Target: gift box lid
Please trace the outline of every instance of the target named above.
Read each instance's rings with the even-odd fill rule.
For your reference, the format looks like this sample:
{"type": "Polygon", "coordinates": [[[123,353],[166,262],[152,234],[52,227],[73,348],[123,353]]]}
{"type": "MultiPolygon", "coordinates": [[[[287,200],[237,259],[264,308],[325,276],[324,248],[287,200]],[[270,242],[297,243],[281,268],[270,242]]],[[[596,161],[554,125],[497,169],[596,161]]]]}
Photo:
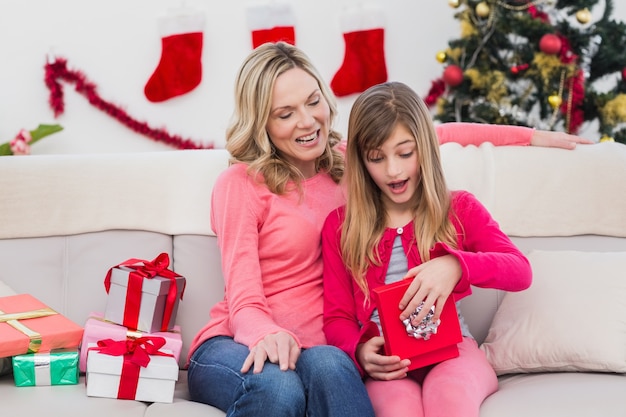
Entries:
{"type": "MultiPolygon", "coordinates": [[[[150,355],[150,362],[147,367],[141,367],[140,372],[140,378],[165,379],[178,381],[179,369],[176,359],[172,356],[168,356],[150,355]]],[[[121,356],[115,356],[102,353],[95,350],[89,350],[87,357],[87,369],[88,373],[95,373],[121,376],[124,358],[121,356]]],[[[164,349],[159,350],[164,353],[173,354],[170,350],[164,349]]],[[[90,343],[88,348],[97,347],[97,344],[90,343]]]]}
{"type": "MultiPolygon", "coordinates": [[[[172,284],[172,279],[162,277],[158,275],[150,279],[144,279],[142,285],[142,292],[148,293],[156,296],[167,295],[172,284]]],[[[111,270],[111,284],[119,285],[124,287],[128,285],[129,273],[133,271],[133,269],[125,266],[119,266],[111,270]]],[[[184,276],[178,276],[175,278],[177,293],[179,294],[183,291],[185,280],[184,276]]]]}

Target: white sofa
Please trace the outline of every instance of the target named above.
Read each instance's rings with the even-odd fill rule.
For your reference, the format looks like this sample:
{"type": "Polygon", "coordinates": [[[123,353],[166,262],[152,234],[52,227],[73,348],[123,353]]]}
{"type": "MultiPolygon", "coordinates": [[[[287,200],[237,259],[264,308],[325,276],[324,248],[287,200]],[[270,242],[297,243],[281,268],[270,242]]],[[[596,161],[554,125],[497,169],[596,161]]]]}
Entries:
{"type": "MultiPolygon", "coordinates": [[[[450,187],[471,190],[490,210],[505,232],[530,256],[536,273],[534,285],[526,292],[504,296],[500,291],[475,289],[474,295],[463,301],[462,310],[471,329],[500,374],[500,390],[485,400],[480,417],[624,416],[626,412],[626,302],[615,302],[625,291],[624,279],[618,278],[626,249],[626,146],[614,143],[601,143],[568,151],[544,148],[443,145],[442,155],[450,187]]],[[[184,363],[191,338],[208,319],[210,306],[222,297],[223,285],[219,252],[209,224],[210,199],[213,181],[229,162],[226,150],[205,150],[93,155],[42,155],[0,158],[0,280],[17,292],[30,293],[82,326],[91,311],[103,311],[107,300],[103,282],[107,269],[129,258],[152,259],[162,251],[170,254],[173,269],[187,278],[187,287],[177,315],[184,343],[174,403],[148,403],[85,396],[84,375],[79,385],[16,388],[10,374],[0,377],[0,408],[5,416],[41,414],[66,417],[129,416],[224,416],[220,410],[188,400],[184,363]]]]}

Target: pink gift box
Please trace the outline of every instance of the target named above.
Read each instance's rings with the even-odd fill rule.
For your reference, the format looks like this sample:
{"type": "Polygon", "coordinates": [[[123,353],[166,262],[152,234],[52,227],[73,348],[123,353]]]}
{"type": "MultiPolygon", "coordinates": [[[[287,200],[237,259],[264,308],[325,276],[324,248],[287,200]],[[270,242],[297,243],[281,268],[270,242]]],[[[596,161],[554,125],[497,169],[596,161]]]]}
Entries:
{"type": "Polygon", "coordinates": [[[20,294],[0,298],[0,357],[6,357],[39,352],[47,352],[53,349],[71,348],[78,348],[83,334],[83,328],[66,317],[51,309],[30,294],[20,294]]]}
{"type": "Polygon", "coordinates": [[[179,326],[175,326],[171,331],[148,333],[130,330],[124,326],[105,320],[103,314],[98,312],[93,312],[87,320],[84,327],[84,331],[80,350],[79,369],[82,372],[86,372],[88,345],[97,343],[99,340],[110,339],[117,340],[132,339],[145,336],[152,336],[163,337],[166,341],[164,348],[172,352],[178,363],[182,347],[182,340],[179,326]]]}

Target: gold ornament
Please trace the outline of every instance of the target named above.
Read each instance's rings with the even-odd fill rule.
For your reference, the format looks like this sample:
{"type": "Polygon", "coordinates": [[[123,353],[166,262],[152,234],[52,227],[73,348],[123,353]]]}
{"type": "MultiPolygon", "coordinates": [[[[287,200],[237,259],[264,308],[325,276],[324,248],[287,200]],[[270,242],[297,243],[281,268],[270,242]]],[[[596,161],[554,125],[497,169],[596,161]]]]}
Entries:
{"type": "Polygon", "coordinates": [[[579,10],[576,14],[576,18],[579,23],[583,24],[587,24],[591,19],[591,13],[588,8],[586,8],[579,10]]]}
{"type": "Polygon", "coordinates": [[[559,107],[562,103],[562,98],[558,95],[555,94],[548,97],[548,102],[553,109],[555,109],[559,107]]]}
{"type": "Polygon", "coordinates": [[[461,0],[448,0],[448,3],[450,7],[454,8],[458,8],[460,6],[461,2],[461,0]]]}
{"type": "Polygon", "coordinates": [[[439,63],[444,63],[447,57],[447,56],[446,52],[442,51],[441,51],[436,54],[436,58],[439,63]]]}
{"type": "Polygon", "coordinates": [[[605,134],[599,140],[599,142],[615,142],[614,138],[611,137],[605,134]]]}
{"type": "Polygon", "coordinates": [[[475,9],[476,15],[482,18],[485,18],[489,16],[490,12],[490,6],[485,1],[481,1],[483,2],[478,3],[475,9]]]}

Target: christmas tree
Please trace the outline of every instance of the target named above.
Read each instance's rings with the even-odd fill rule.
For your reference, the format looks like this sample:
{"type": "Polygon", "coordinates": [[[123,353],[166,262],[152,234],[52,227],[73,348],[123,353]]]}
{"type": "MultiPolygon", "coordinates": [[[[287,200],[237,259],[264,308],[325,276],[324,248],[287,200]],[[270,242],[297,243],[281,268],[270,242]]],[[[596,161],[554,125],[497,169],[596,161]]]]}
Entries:
{"type": "Polygon", "coordinates": [[[601,141],[612,140],[626,143],[626,25],[611,18],[614,0],[448,0],[450,6],[457,10],[454,17],[461,22],[461,38],[448,41],[448,47],[437,54],[437,60],[444,65],[442,77],[434,81],[425,101],[432,106],[436,105],[435,118],[442,122],[459,121],[519,125],[549,130],[560,130],[577,134],[584,122],[597,122],[601,141]]]}

